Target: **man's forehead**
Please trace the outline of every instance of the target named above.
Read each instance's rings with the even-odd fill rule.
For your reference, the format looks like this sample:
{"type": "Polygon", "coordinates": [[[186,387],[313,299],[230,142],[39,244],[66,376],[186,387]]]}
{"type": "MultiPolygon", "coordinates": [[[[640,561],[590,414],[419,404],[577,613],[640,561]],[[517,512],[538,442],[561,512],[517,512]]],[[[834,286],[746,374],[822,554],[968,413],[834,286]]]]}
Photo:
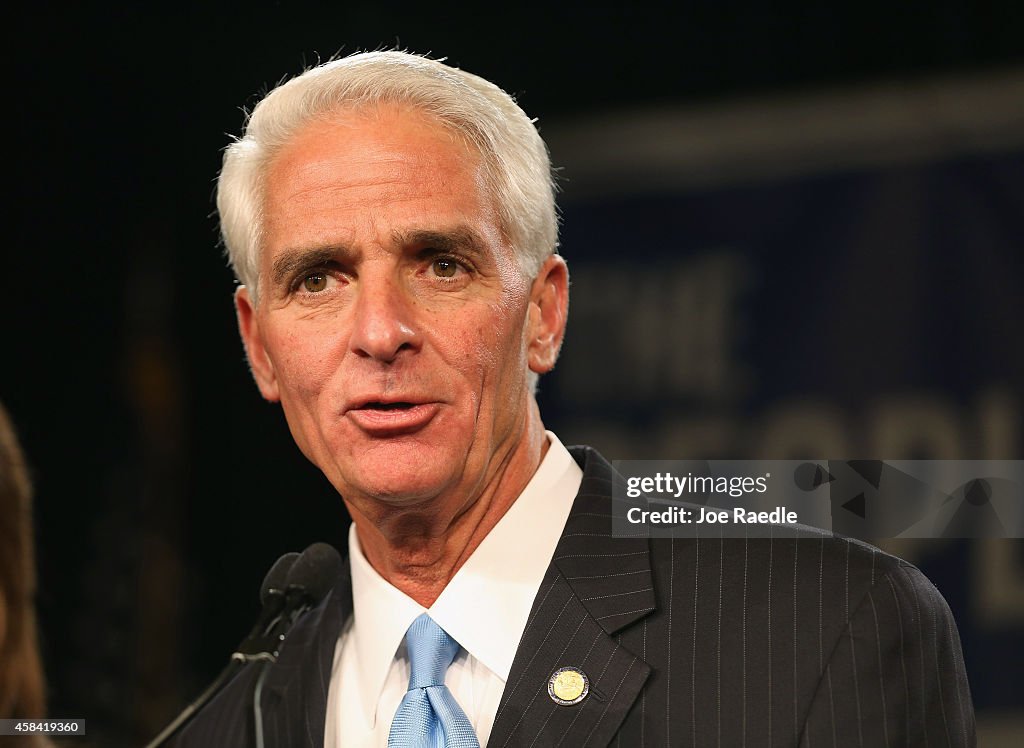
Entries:
{"type": "Polygon", "coordinates": [[[479,154],[432,118],[401,108],[393,107],[368,116],[360,111],[341,111],[329,118],[312,122],[297,130],[271,159],[266,172],[263,194],[263,206],[272,221],[274,213],[292,201],[309,199],[322,200],[331,192],[349,190],[366,200],[389,199],[393,190],[401,196],[414,189],[425,196],[435,192],[440,199],[457,188],[465,195],[483,199],[485,179],[479,154]],[[373,196],[367,188],[376,188],[381,193],[373,196]]]}
{"type": "Polygon", "coordinates": [[[521,270],[501,225],[500,214],[485,183],[479,157],[428,115],[396,107],[371,113],[344,110],[307,126],[282,148],[267,174],[264,195],[265,230],[261,266],[274,285],[314,258],[355,261],[366,247],[379,243],[396,251],[428,247],[482,260],[487,265],[508,263],[517,273],[521,270]]]}

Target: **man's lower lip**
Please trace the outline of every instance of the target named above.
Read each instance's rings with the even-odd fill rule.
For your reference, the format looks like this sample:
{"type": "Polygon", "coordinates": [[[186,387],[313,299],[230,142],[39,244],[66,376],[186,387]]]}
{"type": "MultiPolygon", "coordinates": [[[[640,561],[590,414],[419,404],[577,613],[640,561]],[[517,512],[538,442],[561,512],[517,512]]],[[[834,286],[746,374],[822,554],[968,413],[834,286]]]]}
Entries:
{"type": "Polygon", "coordinates": [[[349,410],[348,415],[361,430],[373,436],[392,436],[416,431],[426,426],[436,414],[439,407],[437,403],[425,403],[407,407],[385,408],[360,408],[349,410]]]}

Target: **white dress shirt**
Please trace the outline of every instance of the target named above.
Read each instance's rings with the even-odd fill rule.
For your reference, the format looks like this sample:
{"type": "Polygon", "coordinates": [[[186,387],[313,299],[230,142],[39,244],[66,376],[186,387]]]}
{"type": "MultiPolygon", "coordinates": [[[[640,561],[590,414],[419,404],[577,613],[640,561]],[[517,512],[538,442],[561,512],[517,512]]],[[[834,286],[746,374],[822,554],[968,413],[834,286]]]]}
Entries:
{"type": "Polygon", "coordinates": [[[324,748],[386,748],[392,719],[408,687],[410,671],[403,638],[410,624],[425,611],[462,646],[444,681],[471,722],[482,747],[487,743],[504,687],[535,597],[563,529],[583,476],[581,470],[555,435],[547,431],[550,447],[535,474],[517,499],[448,584],[428,610],[383,579],[365,559],[353,524],[348,535],[354,611],[343,629],[336,648],[327,702],[324,748]]]}

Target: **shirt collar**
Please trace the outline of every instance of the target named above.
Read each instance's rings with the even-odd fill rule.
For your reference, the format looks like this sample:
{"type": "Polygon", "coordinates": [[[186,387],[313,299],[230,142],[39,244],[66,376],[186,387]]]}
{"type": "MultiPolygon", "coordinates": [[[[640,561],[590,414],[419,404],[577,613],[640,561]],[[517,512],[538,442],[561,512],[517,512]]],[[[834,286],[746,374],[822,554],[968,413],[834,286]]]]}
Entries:
{"type": "Polygon", "coordinates": [[[373,717],[392,661],[411,623],[425,610],[421,605],[389,583],[369,564],[361,550],[354,523],[349,530],[349,554],[352,580],[353,608],[352,642],[355,649],[360,682],[366,689],[367,698],[363,701],[368,724],[374,724],[373,717]]]}
{"type": "MultiPolygon", "coordinates": [[[[566,522],[582,478],[582,471],[554,433],[548,431],[549,447],[544,459],[521,494],[456,574],[429,610],[429,615],[469,653],[506,682],[535,597],[566,522]]],[[[366,701],[367,709],[374,710],[395,654],[410,624],[426,609],[382,578],[363,556],[353,524],[349,533],[349,550],[353,587],[354,617],[353,635],[361,678],[374,696],[366,701]]]]}

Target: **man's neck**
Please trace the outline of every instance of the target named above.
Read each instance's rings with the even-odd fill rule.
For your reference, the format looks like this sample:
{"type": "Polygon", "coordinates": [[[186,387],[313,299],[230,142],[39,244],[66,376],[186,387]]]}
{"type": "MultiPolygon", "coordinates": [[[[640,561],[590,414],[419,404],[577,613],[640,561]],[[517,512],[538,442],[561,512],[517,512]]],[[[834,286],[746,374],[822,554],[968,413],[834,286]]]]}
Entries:
{"type": "Polygon", "coordinates": [[[504,455],[495,454],[491,475],[477,495],[464,504],[454,503],[463,510],[444,514],[432,508],[446,506],[447,502],[426,503],[427,509],[383,512],[373,517],[349,505],[364,556],[379,574],[391,584],[425,607],[430,607],[455,575],[516,500],[533,476],[547,452],[549,443],[539,416],[529,420],[523,435],[504,455]]]}

